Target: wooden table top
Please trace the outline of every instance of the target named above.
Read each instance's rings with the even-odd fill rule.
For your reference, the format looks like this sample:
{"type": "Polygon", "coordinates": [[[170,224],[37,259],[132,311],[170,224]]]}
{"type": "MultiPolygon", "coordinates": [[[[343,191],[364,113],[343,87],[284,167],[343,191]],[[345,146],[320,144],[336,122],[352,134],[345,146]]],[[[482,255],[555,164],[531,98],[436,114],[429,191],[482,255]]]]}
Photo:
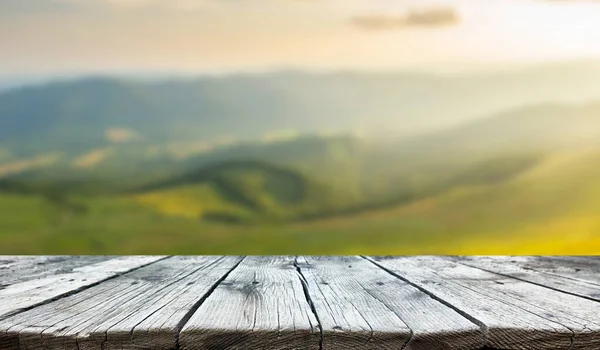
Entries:
{"type": "Polygon", "coordinates": [[[0,256],[0,350],[74,349],[78,350],[149,349],[231,350],[260,349],[327,349],[331,350],[392,349],[432,350],[443,349],[600,349],[600,257],[420,257],[209,256],[0,256]]]}

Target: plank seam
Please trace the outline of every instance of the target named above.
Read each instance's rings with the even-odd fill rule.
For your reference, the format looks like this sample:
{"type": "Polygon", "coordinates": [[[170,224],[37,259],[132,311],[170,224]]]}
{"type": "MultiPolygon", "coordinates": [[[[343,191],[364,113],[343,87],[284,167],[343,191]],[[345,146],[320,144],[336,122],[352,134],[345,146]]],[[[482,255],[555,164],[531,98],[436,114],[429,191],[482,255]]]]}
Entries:
{"type": "Polygon", "coordinates": [[[416,288],[430,297],[435,300],[450,308],[468,320],[476,325],[481,329],[483,337],[483,343],[488,345],[488,329],[487,325],[473,316],[444,300],[439,297],[430,291],[412,282],[406,278],[396,273],[389,269],[367,256],[360,256],[364,259],[372,263],[383,270],[401,280],[416,288]]]}
{"type": "Polygon", "coordinates": [[[600,262],[600,260],[596,260],[600,257],[596,256],[537,256],[542,259],[558,262],[561,261],[566,261],[583,264],[597,266],[600,262]]]}
{"type": "MultiPolygon", "coordinates": [[[[45,267],[51,267],[45,271],[49,272],[52,271],[52,266],[56,269],[54,273],[50,273],[47,275],[56,275],[61,270],[56,268],[64,264],[64,263],[77,258],[84,258],[89,256],[74,255],[72,256],[21,256],[27,258],[34,257],[38,257],[52,259],[41,264],[45,267]]],[[[27,279],[19,280],[13,283],[4,284],[0,282],[0,290],[1,290],[13,284],[20,283],[39,278],[38,276],[44,276],[44,271],[42,268],[41,271],[37,271],[37,273],[29,275],[27,279]]],[[[115,257],[104,256],[108,258],[105,260],[94,261],[90,261],[81,265],[74,265],[71,269],[85,267],[96,264],[100,262],[110,260],[115,257]]],[[[8,257],[10,260],[10,257],[5,255],[0,255],[0,259],[8,257]]],[[[40,264],[40,262],[36,262],[36,266],[40,264]]],[[[10,268],[11,263],[7,264],[10,268]]]]}
{"type": "MultiPolygon", "coordinates": [[[[481,291],[474,289],[470,286],[464,284],[457,281],[452,281],[454,284],[478,294],[487,296],[494,299],[499,302],[519,309],[523,311],[544,319],[548,321],[559,325],[567,329],[571,332],[570,339],[570,345],[568,349],[572,348],[574,344],[575,331],[570,327],[562,323],[544,316],[520,306],[512,303],[511,302],[498,299],[493,296],[486,294],[481,291]]],[[[490,273],[506,277],[512,278],[513,277],[503,275],[492,271],[488,271],[479,268],[462,264],[460,265],[466,266],[471,268],[475,268],[490,273]]],[[[535,308],[542,309],[547,311],[551,311],[544,308],[531,303],[525,300],[523,302],[535,308]]],[[[455,263],[460,264],[460,261],[455,261],[451,258],[446,257],[444,260],[446,260],[451,263],[455,263]]],[[[502,292],[502,294],[507,294],[506,292],[502,292]]],[[[528,283],[528,281],[522,281],[528,283]]],[[[434,272],[436,275],[438,274],[434,272]]]]}
{"type": "MultiPolygon", "coordinates": [[[[505,277],[518,280],[524,282],[562,293],[567,294],[585,299],[596,302],[600,302],[600,299],[595,298],[576,293],[563,290],[559,289],[536,282],[527,280],[517,277],[487,269],[473,265],[467,264],[460,261],[454,261],[462,265],[481,270],[487,272],[499,275],[505,277]]],[[[541,273],[539,274],[546,274],[542,271],[539,271],[534,269],[531,270],[541,273]]],[[[550,274],[551,276],[560,277],[562,278],[563,276],[552,274],[550,274]]],[[[564,278],[568,280],[573,280],[568,278],[564,278]]],[[[580,281],[579,279],[575,281],[580,281]]]]}
{"type": "Polygon", "coordinates": [[[302,272],[300,265],[298,263],[298,257],[296,256],[293,263],[299,276],[299,279],[302,285],[305,298],[310,307],[311,310],[317,321],[317,326],[319,330],[320,335],[319,344],[319,350],[323,350],[323,341],[324,335],[323,330],[320,319],[316,310],[314,303],[311,298],[308,287],[308,282],[306,278],[302,272]]]}
{"type": "MultiPolygon", "coordinates": [[[[216,265],[224,259],[224,257],[221,257],[211,262],[206,266],[202,266],[197,268],[193,270],[187,274],[183,275],[177,279],[170,282],[156,291],[161,291],[165,289],[170,287],[175,284],[202,270],[208,270],[216,265]]],[[[131,338],[133,339],[133,335],[135,331],[138,326],[156,313],[168,306],[168,302],[145,317],[134,325],[131,330],[130,333],[131,338]]],[[[135,311],[126,316],[128,317],[135,313],[135,311]]],[[[107,333],[109,330],[107,328],[107,333]]]]}
{"type": "MultiPolygon", "coordinates": [[[[203,269],[208,269],[213,266],[217,264],[225,258],[221,257],[211,262],[206,266],[202,266],[192,270],[193,271],[181,275],[176,279],[164,285],[158,289],[156,289],[156,293],[170,287],[182,280],[194,274],[203,269]]],[[[136,328],[147,319],[167,306],[167,304],[165,304],[148,315],[133,326],[129,332],[131,341],[133,339],[133,335],[136,328]]],[[[114,325],[112,325],[105,330],[104,335],[104,340],[101,342],[100,349],[104,349],[104,345],[108,340],[108,334],[114,325]]],[[[139,310],[135,310],[126,315],[124,319],[128,318],[135,314],[139,310]]]]}
{"type": "Polygon", "coordinates": [[[403,345],[400,350],[403,350],[407,348],[414,337],[414,332],[413,330],[399,314],[391,308],[390,307],[386,302],[380,299],[364,286],[362,283],[358,282],[358,283],[364,291],[376,300],[378,301],[399,318],[404,324],[408,329],[410,332],[409,336],[405,343],[403,345]]]}
{"type": "Polygon", "coordinates": [[[184,316],[179,322],[176,327],[174,336],[175,338],[175,349],[180,349],[180,335],[181,331],[200,307],[225,279],[239,266],[246,257],[244,256],[228,271],[215,283],[211,287],[192,307],[184,316]]]}
{"type": "Polygon", "coordinates": [[[45,305],[60,299],[62,299],[88,289],[96,286],[107,281],[114,279],[123,275],[140,269],[156,263],[163,260],[170,258],[172,256],[166,256],[156,260],[136,267],[122,272],[116,273],[111,276],[96,282],[77,288],[67,292],[45,300],[27,307],[22,308],[6,314],[0,316],[0,320],[3,320],[24,312],[31,310],[37,307],[45,305]]]}
{"type": "MultiPolygon", "coordinates": [[[[535,282],[524,280],[520,278],[515,277],[483,268],[463,263],[459,260],[453,261],[453,262],[472,268],[474,268],[490,273],[513,279],[518,280],[522,282],[531,284],[562,293],[571,295],[596,302],[599,301],[592,298],[583,296],[573,293],[564,291],[540,284],[535,282]]],[[[525,309],[522,309],[535,315],[543,318],[549,321],[559,324],[567,329],[572,332],[570,339],[571,344],[569,348],[570,350],[574,345],[575,331],[571,328],[563,324],[532,312],[525,309]]],[[[537,307],[536,305],[530,304],[535,307],[537,307]]]]}
{"type": "MultiPolygon", "coordinates": [[[[499,302],[512,307],[517,308],[523,311],[544,319],[552,323],[554,323],[563,327],[571,332],[570,339],[570,345],[567,350],[571,349],[573,347],[575,334],[574,330],[570,327],[560,322],[556,321],[520,306],[505,300],[498,299],[493,296],[491,296],[469,286],[456,281],[452,281],[455,285],[460,286],[473,292],[482,295],[489,297],[499,302]]],[[[523,302],[533,307],[550,311],[542,307],[536,305],[524,300],[523,302]]],[[[501,294],[506,294],[505,292],[501,294]]]]}

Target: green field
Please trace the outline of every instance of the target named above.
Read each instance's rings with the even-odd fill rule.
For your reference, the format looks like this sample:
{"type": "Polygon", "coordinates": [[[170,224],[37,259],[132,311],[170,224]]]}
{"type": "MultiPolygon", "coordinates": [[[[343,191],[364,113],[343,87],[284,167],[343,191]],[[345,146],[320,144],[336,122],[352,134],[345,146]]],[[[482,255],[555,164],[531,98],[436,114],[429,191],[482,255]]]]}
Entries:
{"type": "Polygon", "coordinates": [[[209,181],[170,184],[164,188],[107,195],[71,194],[56,198],[43,193],[0,194],[0,224],[1,254],[176,254],[510,254],[592,254],[600,249],[600,167],[600,151],[572,151],[536,158],[534,162],[507,162],[505,158],[493,164],[489,161],[477,167],[467,167],[468,172],[453,182],[446,180],[413,196],[400,196],[381,202],[364,200],[363,205],[326,212],[324,200],[309,195],[304,206],[291,198],[279,198],[284,190],[275,188],[270,192],[255,171],[245,170],[246,182],[238,181],[247,190],[245,199],[223,193],[223,189],[209,181]],[[301,213],[311,208],[323,208],[323,214],[317,217],[303,217],[301,213]],[[220,216],[206,216],[205,213],[224,213],[220,216]]]}
{"type": "MultiPolygon", "coordinates": [[[[379,93],[391,86],[407,86],[401,78],[353,78],[342,84],[334,76],[312,77],[302,83],[286,76],[274,80],[264,77],[247,80],[180,82],[150,85],[101,80],[51,84],[47,87],[16,90],[0,97],[0,254],[595,254],[600,253],[600,103],[536,104],[420,132],[360,136],[350,131],[365,111],[382,112],[380,122],[417,126],[418,120],[400,115],[395,109],[404,89],[379,93]],[[340,127],[337,132],[323,133],[320,117],[332,115],[340,127]],[[342,107],[352,89],[373,98],[364,105],[360,100],[342,107]],[[306,105],[308,87],[323,92],[306,105]],[[368,106],[386,103],[386,110],[368,106]]],[[[429,114],[434,125],[444,119],[443,109],[435,109],[429,114]]],[[[462,91],[474,91],[478,85],[472,82],[462,91]]],[[[467,98],[457,111],[469,107],[467,98]]]]}

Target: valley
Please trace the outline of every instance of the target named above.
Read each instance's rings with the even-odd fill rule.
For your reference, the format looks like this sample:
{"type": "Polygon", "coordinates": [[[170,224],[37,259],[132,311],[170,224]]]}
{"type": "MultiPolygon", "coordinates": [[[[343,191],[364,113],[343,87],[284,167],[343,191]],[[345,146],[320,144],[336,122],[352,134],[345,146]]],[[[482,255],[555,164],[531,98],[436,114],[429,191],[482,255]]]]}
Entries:
{"type": "MultiPolygon", "coordinates": [[[[358,78],[340,76],[324,80],[329,84],[321,95],[306,96],[307,80],[324,77],[291,76],[264,78],[260,84],[251,78],[208,84],[162,82],[161,89],[108,80],[87,81],[13,90],[0,96],[0,253],[39,254],[173,254],[472,254],[589,254],[600,248],[600,102],[535,103],[522,107],[484,105],[491,112],[441,128],[419,129],[417,117],[399,118],[397,124],[420,132],[356,134],[356,117],[384,101],[376,95],[392,82],[374,79],[353,85],[357,89],[370,81],[373,92],[360,91],[363,106],[340,106],[340,99],[349,100],[350,90],[334,84],[358,78]],[[316,117],[331,114],[340,120],[322,122],[316,117]],[[227,100],[237,94],[245,98],[237,104],[227,100]],[[167,119],[170,111],[178,111],[176,118],[167,119]],[[301,115],[314,115],[314,119],[302,119],[301,115]],[[335,132],[323,132],[335,124],[335,132]]],[[[392,92],[377,124],[403,110],[392,92]]],[[[448,113],[467,114],[465,105],[456,104],[448,113]]],[[[428,123],[444,123],[432,116],[428,123]]]]}

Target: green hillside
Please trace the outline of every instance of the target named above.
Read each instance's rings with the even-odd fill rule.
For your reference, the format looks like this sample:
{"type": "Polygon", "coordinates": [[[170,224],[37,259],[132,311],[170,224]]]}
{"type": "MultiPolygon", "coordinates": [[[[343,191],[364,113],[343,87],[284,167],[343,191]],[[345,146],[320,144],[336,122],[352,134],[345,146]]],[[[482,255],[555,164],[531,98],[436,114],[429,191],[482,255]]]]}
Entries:
{"type": "MultiPolygon", "coordinates": [[[[283,118],[276,133],[271,119],[281,110],[254,120],[252,128],[225,118],[223,122],[247,131],[247,139],[213,140],[217,131],[207,118],[208,102],[236,92],[246,98],[242,108],[267,104],[267,98],[246,93],[258,84],[255,78],[231,77],[200,92],[204,99],[187,112],[189,124],[167,121],[156,103],[161,91],[110,80],[95,81],[93,90],[72,91],[74,82],[35,89],[50,113],[44,117],[20,96],[32,90],[15,90],[9,103],[0,103],[0,119],[3,135],[0,140],[0,179],[0,254],[163,254],[167,253],[214,254],[522,254],[598,253],[600,247],[600,103],[544,104],[512,109],[438,130],[402,137],[358,137],[350,132],[324,135],[309,120],[304,132],[283,129],[299,115],[283,118]],[[101,119],[79,135],[73,131],[84,126],[81,117],[88,114],[101,119]],[[192,125],[203,126],[213,141],[205,141],[192,125]],[[13,118],[21,112],[38,128],[13,118]],[[146,103],[147,113],[141,120],[137,109],[146,103]],[[63,95],[75,99],[66,103],[63,95]],[[179,133],[178,126],[190,134],[179,133]]],[[[292,75],[262,82],[277,95],[274,105],[292,103],[280,95],[288,89],[306,94],[306,76],[292,75]]],[[[187,82],[184,89],[179,81],[163,84],[170,104],[185,106],[184,99],[197,98],[196,81],[187,82]]],[[[336,84],[357,78],[341,74],[336,84]]],[[[369,81],[379,87],[381,77],[369,81]]],[[[303,113],[315,112],[296,106],[303,113]]],[[[230,116],[241,115],[237,109],[230,116]]]]}
{"type": "Polygon", "coordinates": [[[470,185],[458,186],[433,196],[404,205],[354,216],[347,220],[327,220],[314,224],[324,229],[331,227],[351,229],[361,224],[373,231],[387,232],[385,228],[400,227],[408,222],[421,222],[422,228],[406,235],[414,238],[397,246],[385,243],[373,247],[373,251],[392,253],[399,250],[403,253],[411,254],[429,250],[433,253],[458,254],[565,254],[595,253],[600,246],[600,185],[600,169],[597,160],[600,155],[597,151],[586,151],[580,150],[550,155],[536,166],[506,181],[492,185],[470,185]]]}
{"type": "Polygon", "coordinates": [[[204,219],[202,213],[229,213],[240,217],[253,218],[256,213],[239,201],[229,199],[209,184],[187,184],[131,195],[98,196],[79,198],[73,195],[68,201],[52,200],[36,194],[0,194],[2,241],[1,253],[109,253],[271,254],[277,253],[336,254],[425,254],[455,254],[476,252],[486,254],[529,254],[594,253],[600,246],[600,227],[597,219],[600,213],[600,168],[594,160],[600,158],[600,153],[591,151],[586,153],[572,152],[550,155],[531,166],[490,182],[476,184],[464,183],[443,188],[431,194],[341,215],[328,215],[308,220],[285,222],[245,222],[204,219]]]}

